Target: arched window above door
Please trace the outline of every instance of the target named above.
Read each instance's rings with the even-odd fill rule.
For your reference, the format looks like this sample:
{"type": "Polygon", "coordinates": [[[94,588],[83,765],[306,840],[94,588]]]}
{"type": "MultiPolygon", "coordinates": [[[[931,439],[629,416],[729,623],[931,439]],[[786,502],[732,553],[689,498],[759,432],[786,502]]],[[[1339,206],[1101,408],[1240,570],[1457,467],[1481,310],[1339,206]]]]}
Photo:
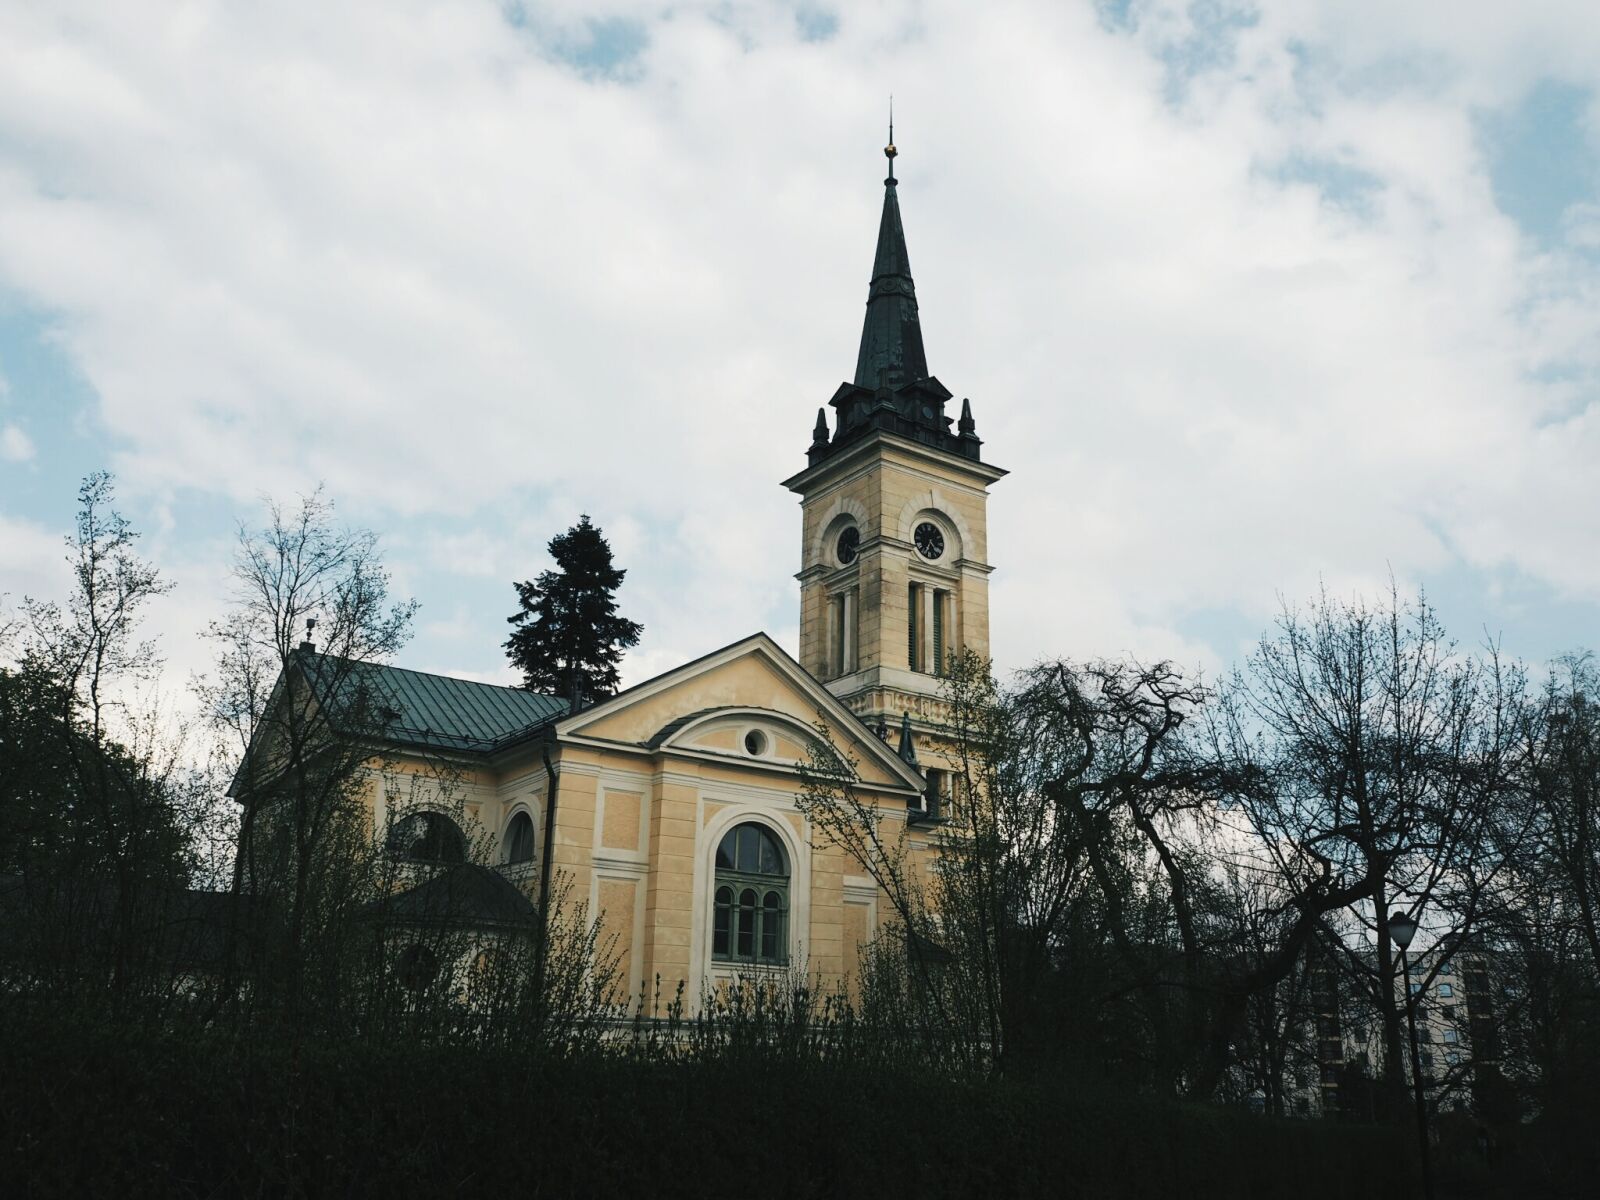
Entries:
{"type": "Polygon", "coordinates": [[[788,857],[775,834],[756,822],[746,822],[727,831],[716,852],[712,948],[715,962],[781,965],[788,961],[787,921],[789,910],[790,867],[788,857]]]}

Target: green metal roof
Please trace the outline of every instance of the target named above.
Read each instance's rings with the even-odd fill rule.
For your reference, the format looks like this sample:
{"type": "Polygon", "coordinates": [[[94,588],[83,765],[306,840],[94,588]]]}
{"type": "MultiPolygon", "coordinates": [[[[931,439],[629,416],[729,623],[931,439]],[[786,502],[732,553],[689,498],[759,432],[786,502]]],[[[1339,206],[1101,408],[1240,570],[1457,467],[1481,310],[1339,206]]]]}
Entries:
{"type": "Polygon", "coordinates": [[[517,735],[565,713],[569,705],[564,699],[516,688],[385,666],[372,668],[382,673],[380,685],[388,692],[399,715],[387,725],[386,732],[397,741],[435,746],[486,750],[513,739],[517,735]]]}
{"type": "Polygon", "coordinates": [[[485,683],[376,664],[360,664],[357,669],[395,714],[384,726],[384,735],[396,743],[434,748],[489,752],[567,712],[568,704],[564,699],[515,687],[485,683]]]}

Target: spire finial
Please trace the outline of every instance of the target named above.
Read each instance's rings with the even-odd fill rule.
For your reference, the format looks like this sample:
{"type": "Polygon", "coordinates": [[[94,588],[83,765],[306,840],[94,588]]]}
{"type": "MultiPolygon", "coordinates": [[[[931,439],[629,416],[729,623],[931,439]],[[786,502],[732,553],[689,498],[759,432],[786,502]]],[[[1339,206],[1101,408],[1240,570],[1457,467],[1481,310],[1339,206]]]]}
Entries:
{"type": "Polygon", "coordinates": [[[893,161],[898,152],[894,143],[893,124],[893,98],[891,93],[889,100],[889,130],[888,143],[885,148],[884,152],[888,161],[888,177],[885,183],[891,183],[895,182],[893,161]]]}

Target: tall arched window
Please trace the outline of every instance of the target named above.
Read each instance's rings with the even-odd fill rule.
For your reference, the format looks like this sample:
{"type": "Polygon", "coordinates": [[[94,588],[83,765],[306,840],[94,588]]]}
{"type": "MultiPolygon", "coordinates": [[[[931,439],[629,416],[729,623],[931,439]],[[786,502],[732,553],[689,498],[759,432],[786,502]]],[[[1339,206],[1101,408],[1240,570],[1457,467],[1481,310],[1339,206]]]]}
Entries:
{"type": "Polygon", "coordinates": [[[759,824],[747,823],[735,827],[723,837],[716,854],[713,935],[713,958],[718,961],[741,963],[782,964],[787,962],[788,943],[786,925],[789,908],[789,863],[777,836],[759,824]]]}
{"type": "Polygon", "coordinates": [[[503,841],[503,852],[505,861],[509,864],[519,864],[531,862],[534,856],[534,829],[532,820],[528,812],[518,812],[508,824],[503,841]]]}
{"type": "Polygon", "coordinates": [[[390,851],[398,858],[414,862],[455,864],[464,861],[466,848],[464,835],[452,819],[440,813],[424,811],[408,815],[395,824],[390,833],[390,851]]]}

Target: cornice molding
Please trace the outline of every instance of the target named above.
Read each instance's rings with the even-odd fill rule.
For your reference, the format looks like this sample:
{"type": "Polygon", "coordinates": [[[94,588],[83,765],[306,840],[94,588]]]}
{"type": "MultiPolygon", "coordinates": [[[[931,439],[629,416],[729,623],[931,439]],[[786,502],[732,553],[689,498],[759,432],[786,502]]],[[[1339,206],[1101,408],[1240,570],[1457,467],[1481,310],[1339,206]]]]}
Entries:
{"type": "Polygon", "coordinates": [[[858,460],[871,457],[884,449],[892,449],[937,465],[947,473],[936,477],[949,482],[948,475],[963,476],[979,482],[975,486],[981,490],[1009,473],[1004,469],[976,460],[961,457],[883,430],[873,430],[821,461],[782,481],[782,487],[802,495],[815,489],[832,475],[858,466],[858,460]]]}

